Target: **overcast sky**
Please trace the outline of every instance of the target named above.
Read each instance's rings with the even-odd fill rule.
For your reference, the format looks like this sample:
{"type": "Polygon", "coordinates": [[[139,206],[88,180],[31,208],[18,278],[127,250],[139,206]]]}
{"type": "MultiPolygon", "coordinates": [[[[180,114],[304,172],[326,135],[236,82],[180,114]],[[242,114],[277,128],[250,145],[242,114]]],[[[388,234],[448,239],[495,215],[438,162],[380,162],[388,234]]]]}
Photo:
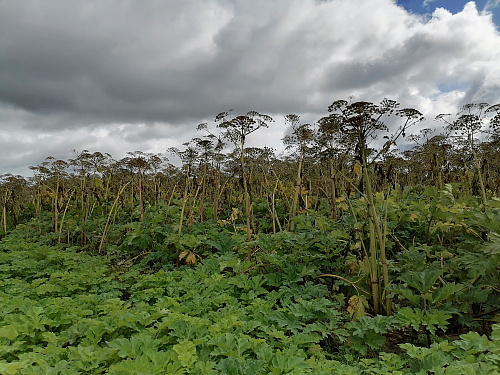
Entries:
{"type": "Polygon", "coordinates": [[[355,99],[378,102],[385,97],[399,101],[402,107],[415,107],[430,120],[425,126],[437,126],[431,121],[437,113],[454,113],[460,105],[471,102],[500,103],[500,0],[467,1],[453,0],[115,0],[1,0],[0,5],[0,173],[31,175],[28,166],[41,164],[47,156],[69,160],[72,149],[107,152],[119,160],[129,151],[164,153],[167,148],[180,145],[196,135],[196,126],[204,121],[211,124],[218,113],[232,108],[237,115],[253,110],[272,116],[277,121],[267,130],[259,130],[251,141],[254,146],[279,148],[286,129],[283,122],[283,114],[298,113],[304,122],[313,122],[327,114],[327,108],[333,101],[353,95],[355,99]]]}

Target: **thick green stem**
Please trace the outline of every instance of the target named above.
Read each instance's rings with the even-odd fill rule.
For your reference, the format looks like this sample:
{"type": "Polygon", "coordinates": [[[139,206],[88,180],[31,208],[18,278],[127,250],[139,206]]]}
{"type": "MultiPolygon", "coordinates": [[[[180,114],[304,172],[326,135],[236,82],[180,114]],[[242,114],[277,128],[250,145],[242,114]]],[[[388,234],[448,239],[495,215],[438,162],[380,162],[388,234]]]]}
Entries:
{"type": "Polygon", "coordinates": [[[145,220],[144,219],[144,204],[143,189],[143,185],[142,172],[143,171],[139,170],[138,189],[139,195],[140,215],[141,221],[145,220]]]}
{"type": "Polygon", "coordinates": [[[333,158],[329,160],[330,165],[330,169],[331,189],[331,216],[332,220],[336,221],[337,219],[337,212],[336,197],[336,193],[335,172],[334,163],[333,158]]]}
{"type": "MultiPolygon", "coordinates": [[[[365,183],[366,194],[368,202],[368,217],[370,228],[370,237],[375,236],[378,240],[378,251],[381,263],[384,285],[384,289],[387,290],[389,286],[389,278],[386,254],[385,245],[385,237],[375,208],[374,195],[371,183],[371,179],[366,160],[366,147],[364,141],[362,145],[363,176],[365,183]]],[[[392,313],[392,302],[390,298],[385,295],[386,314],[389,315],[392,313]]],[[[376,283],[378,289],[379,289],[378,282],[378,267],[375,267],[372,263],[372,272],[377,274],[376,283]]],[[[374,295],[374,306],[376,300],[374,295]]],[[[379,298],[380,294],[375,297],[379,298]]],[[[369,241],[373,241],[371,237],[369,241]]],[[[379,305],[377,309],[381,309],[379,305]]],[[[373,251],[372,246],[370,251],[373,251]]]]}
{"type": "MultiPolygon", "coordinates": [[[[243,136],[241,141],[240,150],[240,162],[242,177],[244,188],[244,202],[245,206],[246,228],[246,240],[249,241],[251,240],[251,230],[252,232],[251,223],[251,202],[250,195],[248,190],[247,179],[245,168],[244,159],[244,151],[245,141],[243,136]]],[[[251,250],[250,247],[247,254],[247,258],[251,258],[251,250]]]]}
{"type": "Polygon", "coordinates": [[[179,236],[182,232],[182,229],[184,217],[184,215],[187,203],[188,198],[189,184],[189,179],[190,167],[188,164],[185,179],[185,187],[183,196],[183,200],[182,207],[179,220],[178,228],[178,232],[179,236]]]}
{"type": "Polygon", "coordinates": [[[483,179],[483,177],[481,169],[481,163],[474,148],[473,142],[473,138],[471,138],[470,145],[473,155],[475,166],[477,171],[481,197],[482,198],[482,202],[484,206],[487,206],[488,202],[487,203],[486,191],[483,179]]]}
{"type": "MultiPolygon", "coordinates": [[[[70,204],[71,198],[74,192],[74,190],[72,190],[69,197],[67,203],[66,201],[65,209],[64,209],[60,224],[59,223],[59,228],[58,232],[61,233],[62,233],[63,226],[67,210],[68,210],[70,204]]],[[[58,243],[60,243],[61,238],[60,234],[58,238],[58,243]]]]}
{"type": "Polygon", "coordinates": [[[434,154],[434,166],[437,176],[438,189],[441,190],[443,189],[444,185],[443,186],[442,172],[440,164],[438,161],[438,159],[437,154],[434,154]]]}
{"type": "Polygon", "coordinates": [[[376,314],[380,314],[381,309],[380,305],[380,287],[378,273],[378,263],[376,245],[376,237],[373,220],[369,216],[368,220],[369,228],[370,254],[370,278],[374,311],[376,314]]]}
{"type": "Polygon", "coordinates": [[[276,234],[276,224],[277,222],[280,227],[280,231],[281,230],[281,226],[279,222],[279,217],[278,219],[276,210],[275,201],[275,195],[277,190],[278,182],[279,182],[277,179],[271,198],[271,212],[272,222],[273,234],[276,234]]]}
{"type": "Polygon", "coordinates": [[[298,163],[296,180],[295,183],[294,195],[291,208],[289,218],[290,216],[289,223],[289,231],[294,231],[294,223],[293,219],[296,215],[299,195],[301,190],[302,183],[302,179],[301,177],[302,173],[303,157],[303,150],[301,150],[298,163]]]}
{"type": "Polygon", "coordinates": [[[7,231],[7,216],[6,207],[4,204],[3,209],[3,226],[4,232],[6,235],[7,231]]]}

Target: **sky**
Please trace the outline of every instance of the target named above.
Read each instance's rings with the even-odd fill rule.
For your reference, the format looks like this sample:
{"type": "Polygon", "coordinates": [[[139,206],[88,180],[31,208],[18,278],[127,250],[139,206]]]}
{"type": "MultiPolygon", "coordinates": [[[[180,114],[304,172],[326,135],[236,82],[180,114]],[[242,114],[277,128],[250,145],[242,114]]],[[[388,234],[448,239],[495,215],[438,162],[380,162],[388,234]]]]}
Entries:
{"type": "Polygon", "coordinates": [[[1,0],[0,5],[0,175],[7,173],[31,176],[30,166],[40,165],[47,156],[65,160],[75,156],[72,151],[106,152],[119,159],[136,150],[167,155],[166,150],[203,135],[196,131],[196,125],[206,122],[215,130],[214,118],[218,113],[232,109],[236,116],[252,110],[269,115],[275,119],[268,129],[259,130],[250,137],[248,145],[283,150],[281,139],[289,132],[283,120],[284,114],[300,114],[302,123],[313,123],[328,114],[327,108],[335,100],[349,98],[378,103],[384,98],[397,100],[401,106],[419,109],[427,119],[421,127],[437,127],[432,120],[438,113],[455,113],[464,104],[474,102],[500,103],[500,0],[463,1],[459,0],[275,0],[1,0]]]}

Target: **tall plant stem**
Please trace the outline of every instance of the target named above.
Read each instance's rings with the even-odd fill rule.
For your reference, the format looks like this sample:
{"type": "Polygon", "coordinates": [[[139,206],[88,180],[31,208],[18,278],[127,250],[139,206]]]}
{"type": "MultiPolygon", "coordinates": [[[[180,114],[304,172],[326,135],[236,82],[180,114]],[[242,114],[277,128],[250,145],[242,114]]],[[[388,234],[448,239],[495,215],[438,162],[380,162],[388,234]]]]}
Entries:
{"type": "Polygon", "coordinates": [[[219,203],[219,199],[221,187],[220,174],[219,170],[217,169],[215,177],[214,189],[213,192],[212,219],[213,223],[217,223],[218,219],[219,203]]]}
{"type": "Polygon", "coordinates": [[[177,183],[176,183],[173,188],[168,201],[167,206],[170,206],[173,199],[173,197],[175,193],[175,191],[177,187],[177,183]]]}
{"type": "Polygon", "coordinates": [[[478,181],[480,186],[480,192],[482,200],[483,206],[487,207],[488,201],[487,203],[486,191],[483,179],[483,177],[481,169],[481,162],[474,148],[473,139],[474,138],[470,137],[470,148],[471,148],[478,177],[478,181]]]}
{"type": "Polygon", "coordinates": [[[190,167],[188,164],[185,179],[185,187],[183,196],[183,200],[180,217],[179,219],[178,230],[178,231],[179,236],[182,232],[182,228],[184,217],[184,215],[187,203],[188,198],[189,186],[189,179],[190,167]]]}
{"type": "MultiPolygon", "coordinates": [[[[368,201],[368,217],[370,228],[370,237],[376,236],[378,243],[378,251],[382,268],[382,273],[384,284],[384,289],[387,289],[389,285],[389,278],[386,254],[385,236],[382,229],[375,207],[374,196],[371,183],[371,179],[367,164],[365,160],[363,160],[363,175],[365,182],[366,194],[368,201]]],[[[391,299],[386,295],[385,299],[386,309],[386,314],[391,315],[392,311],[391,304],[392,306],[391,299]]],[[[378,272],[378,267],[372,264],[372,272],[378,272]]],[[[375,280],[377,285],[378,285],[378,275],[375,280]]],[[[377,251],[377,250],[371,248],[371,251],[377,251]]],[[[377,309],[381,309],[379,305],[377,309]]],[[[374,306],[375,304],[375,298],[374,300],[374,306]]]]}
{"type": "Polygon", "coordinates": [[[2,222],[5,235],[7,232],[7,211],[6,206],[7,208],[8,192],[10,196],[11,191],[6,191],[4,198],[3,207],[2,213],[3,211],[2,222]]]}
{"type": "MultiPolygon", "coordinates": [[[[251,240],[251,234],[252,230],[251,223],[251,201],[249,192],[248,187],[246,172],[244,161],[244,152],[245,140],[243,136],[241,140],[240,151],[240,164],[243,182],[244,188],[244,201],[245,207],[246,229],[246,240],[249,241],[251,240]]],[[[250,247],[247,253],[247,258],[250,259],[251,255],[251,251],[250,247]]]]}
{"type": "Polygon", "coordinates": [[[293,199],[290,211],[289,227],[289,231],[294,231],[294,223],[293,219],[296,215],[298,203],[298,199],[300,194],[302,183],[302,177],[301,179],[302,171],[303,160],[304,154],[302,149],[301,149],[298,163],[296,179],[293,199]]]}
{"type": "Polygon", "coordinates": [[[35,211],[37,218],[39,218],[41,214],[41,194],[42,196],[41,189],[41,184],[39,181],[37,184],[37,187],[35,199],[34,204],[35,202],[35,211]]]}
{"type": "Polygon", "coordinates": [[[143,171],[139,170],[138,187],[139,198],[140,212],[140,217],[142,222],[144,219],[145,210],[144,205],[143,186],[143,179],[142,172],[143,171]]]}
{"type": "Polygon", "coordinates": [[[109,224],[114,211],[117,205],[119,198],[126,188],[130,183],[131,182],[126,182],[119,191],[117,195],[109,212],[105,225],[98,250],[99,254],[102,254],[102,248],[109,228],[109,224]]]}
{"type": "Polygon", "coordinates": [[[438,164],[438,159],[437,154],[434,154],[433,156],[434,164],[433,166],[436,172],[435,172],[437,176],[438,189],[441,190],[442,190],[444,185],[443,184],[442,172],[439,162],[438,164]]]}
{"type": "Polygon", "coordinates": [[[275,204],[275,194],[277,189],[278,183],[278,181],[277,180],[274,189],[272,193],[271,200],[271,212],[272,222],[273,234],[276,234],[276,223],[278,219],[278,223],[279,225],[279,220],[277,217],[276,209],[275,204]]]}
{"type": "Polygon", "coordinates": [[[376,314],[380,314],[381,309],[380,306],[380,288],[378,267],[378,263],[376,245],[375,232],[373,220],[369,216],[368,220],[369,230],[370,252],[370,278],[374,311],[376,314]]]}
{"type": "MultiPolygon", "coordinates": [[[[203,183],[204,185],[204,180],[205,176],[203,176],[201,180],[200,184],[198,184],[196,191],[192,200],[193,200],[192,206],[190,207],[188,211],[188,215],[186,215],[188,219],[188,223],[191,223],[191,220],[193,216],[194,209],[196,208],[196,204],[197,200],[199,194],[202,189],[203,183]]],[[[200,203],[203,204],[203,201],[201,197],[200,199],[200,203]]]]}
{"type": "Polygon", "coordinates": [[[56,234],[58,230],[59,212],[58,207],[59,199],[58,195],[59,189],[59,182],[60,184],[59,177],[58,177],[56,181],[56,185],[54,193],[53,208],[53,229],[56,234]]]}
{"type": "Polygon", "coordinates": [[[65,209],[64,209],[60,224],[59,225],[58,233],[59,233],[58,239],[58,243],[60,243],[60,239],[61,239],[60,233],[62,233],[62,230],[66,214],[67,211],[69,207],[73,193],[76,191],[72,190],[69,197],[67,203],[66,201],[65,209]]]}
{"type": "Polygon", "coordinates": [[[333,159],[329,158],[330,169],[331,189],[331,216],[332,220],[336,221],[337,219],[336,193],[335,172],[334,163],[333,159]]]}

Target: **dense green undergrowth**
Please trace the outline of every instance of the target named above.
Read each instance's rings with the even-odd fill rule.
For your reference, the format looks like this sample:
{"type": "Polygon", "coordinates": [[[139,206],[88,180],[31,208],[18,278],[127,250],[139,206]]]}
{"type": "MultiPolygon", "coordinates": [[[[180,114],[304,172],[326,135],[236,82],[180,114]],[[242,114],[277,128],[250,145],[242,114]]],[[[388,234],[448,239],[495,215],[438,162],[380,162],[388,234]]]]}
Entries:
{"type": "MultiPolygon", "coordinates": [[[[98,238],[85,246],[75,246],[71,238],[78,235],[77,223],[72,224],[72,212],[68,213],[67,236],[50,232],[50,221],[41,217],[18,227],[0,241],[0,374],[392,374],[500,374],[499,286],[500,246],[500,203],[492,200],[488,209],[483,211],[472,197],[454,198],[451,187],[437,194],[377,196],[382,216],[386,218],[391,286],[383,292],[392,297],[395,312],[390,316],[376,315],[371,311],[368,269],[363,250],[368,240],[363,225],[364,199],[347,201],[345,211],[338,222],[332,222],[319,212],[297,215],[294,232],[259,233],[248,243],[235,223],[218,225],[206,223],[192,225],[179,235],[175,226],[175,207],[149,207],[145,220],[122,220],[118,214],[110,227],[105,249],[98,255],[98,238]]],[[[97,216],[86,223],[96,231],[102,224],[102,216],[97,216]]]]}

